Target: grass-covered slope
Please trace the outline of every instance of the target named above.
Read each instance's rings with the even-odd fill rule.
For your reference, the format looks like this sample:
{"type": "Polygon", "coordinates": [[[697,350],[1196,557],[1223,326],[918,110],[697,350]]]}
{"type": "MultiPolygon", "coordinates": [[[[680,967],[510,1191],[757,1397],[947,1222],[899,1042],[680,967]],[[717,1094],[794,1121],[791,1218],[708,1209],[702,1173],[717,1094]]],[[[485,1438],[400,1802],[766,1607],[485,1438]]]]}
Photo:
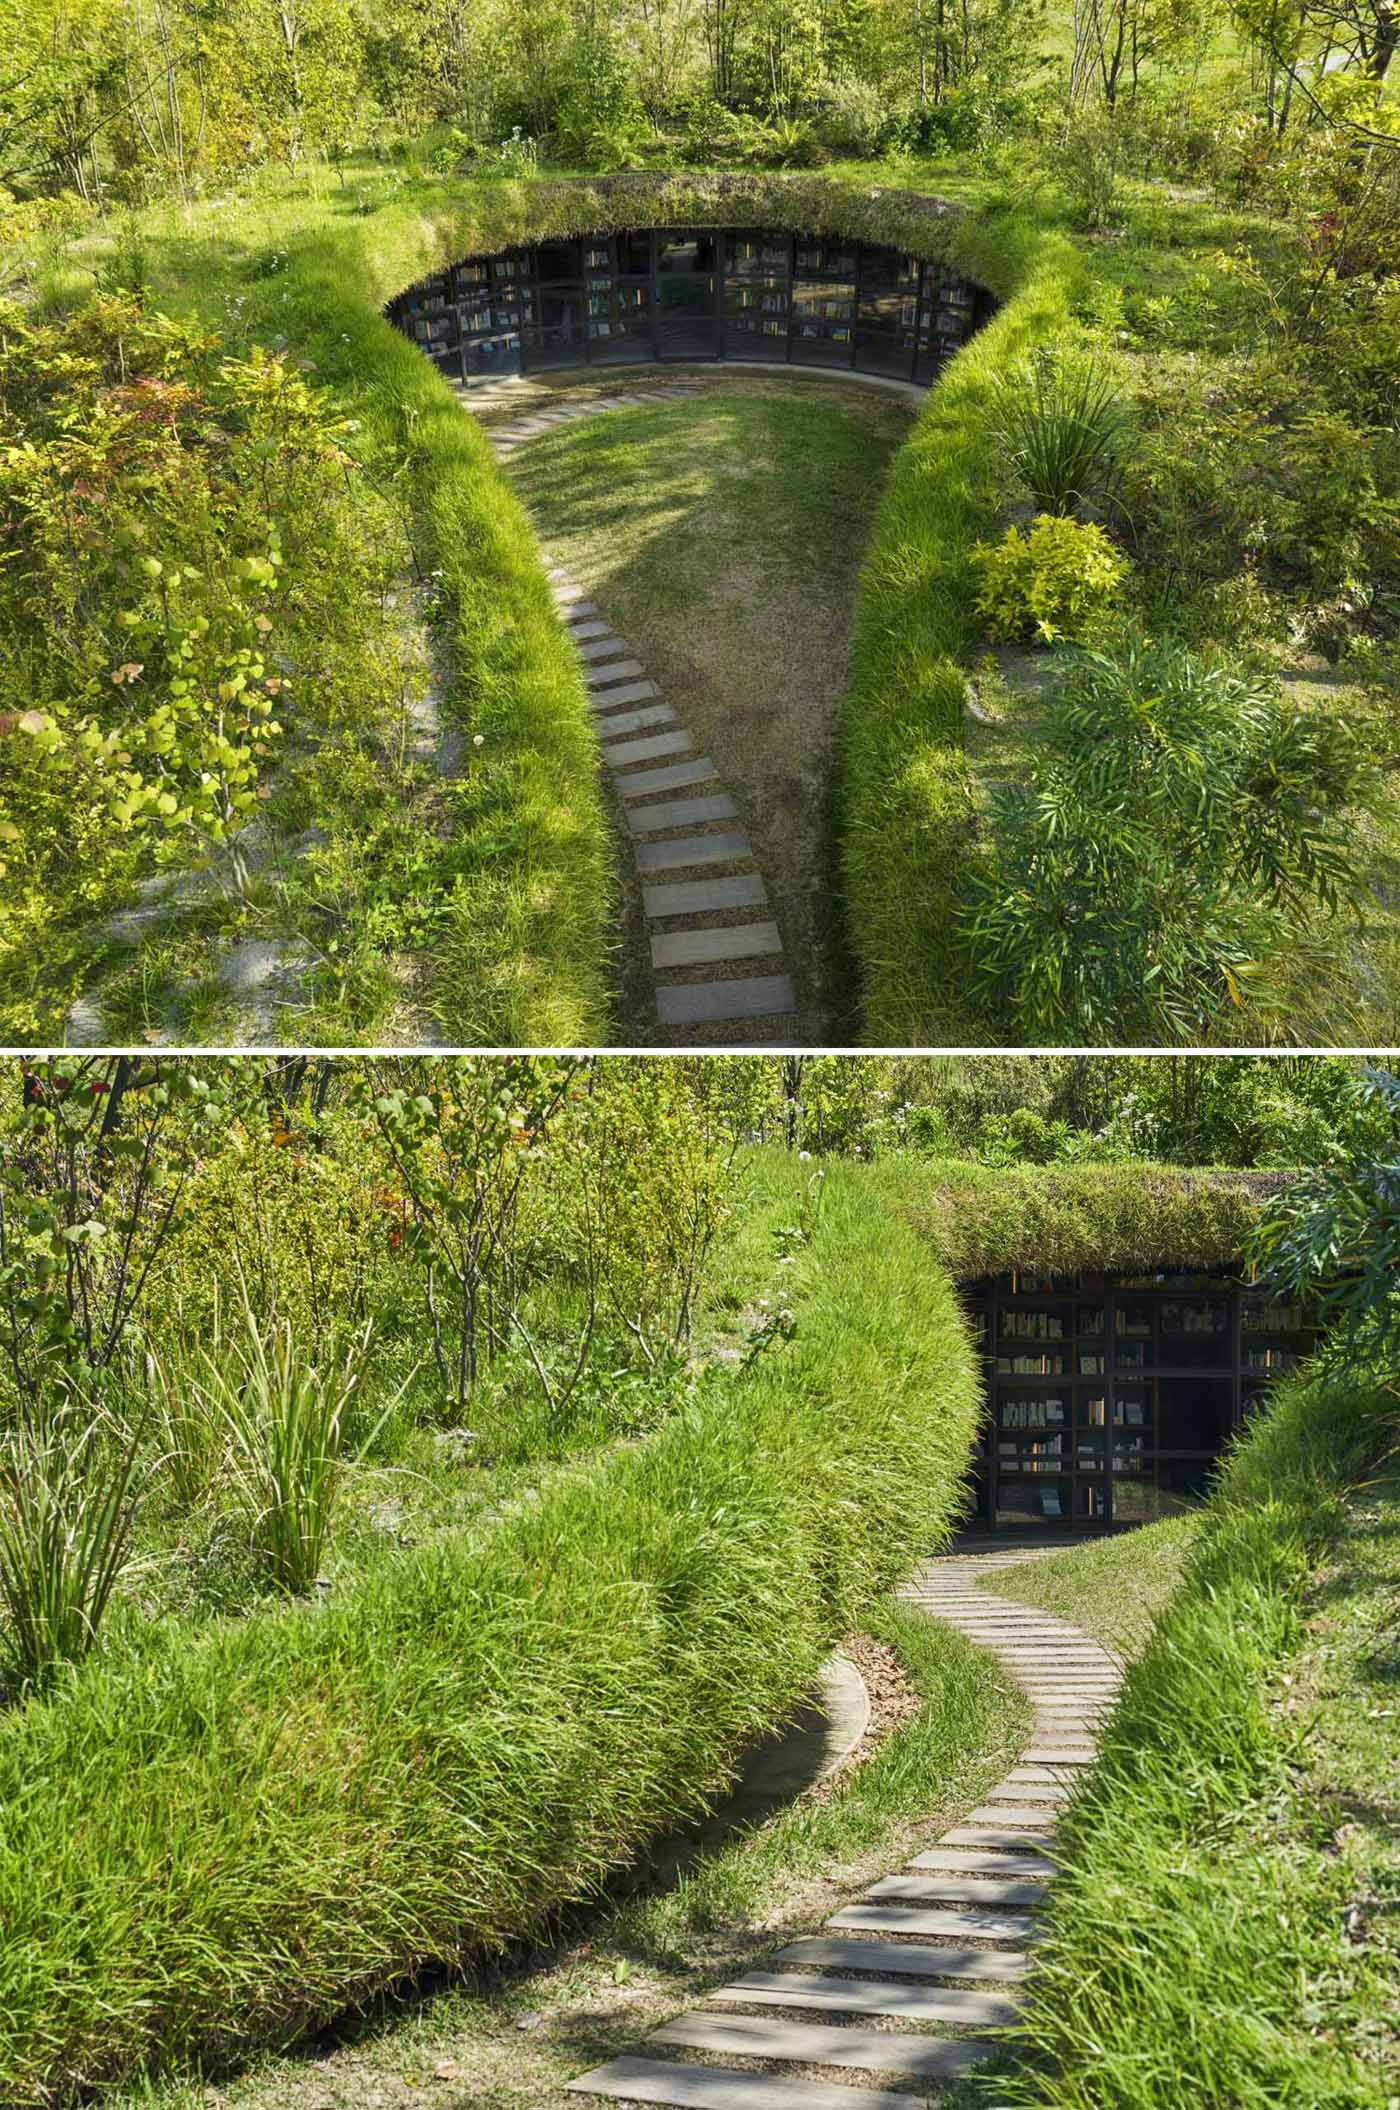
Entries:
{"type": "Polygon", "coordinates": [[[490,1526],[426,1544],[326,1602],[158,1640],[138,1666],[91,1664],[54,1700],[17,1711],[0,1728],[0,2100],[17,2108],[60,2102],[139,2070],[227,2060],[256,2044],[286,2042],[427,1960],[478,1953],[535,1927],[717,1789],[743,1745],[787,1716],[828,1644],[944,1534],[956,1509],[979,1399],[972,1355],[949,1283],[860,1168],[840,1168],[792,1201],[810,1227],[791,1268],[797,1330],[642,1443],[557,1474],[490,1526]]]}
{"type": "Polygon", "coordinates": [[[221,216],[217,242],[157,216],[143,235],[157,294],[255,338],[289,338],[363,426],[357,448],[410,505],[423,572],[438,574],[450,645],[448,714],[469,737],[485,736],[466,779],[455,787],[452,833],[434,859],[448,862],[454,927],[435,968],[435,1006],[448,1038],[474,1044],[571,1044],[607,1039],[605,979],[612,918],[605,830],[583,688],[549,604],[537,550],[521,509],[446,382],[379,314],[392,294],[457,257],[544,235],[650,224],[752,223],[897,243],[930,257],[951,256],[1009,303],[949,372],[897,460],[866,568],[853,639],[851,692],[843,709],[841,818],[850,925],[871,1039],[959,1039],[949,913],[971,845],[971,803],[961,753],[961,681],[955,661],[967,638],[966,551],[986,523],[981,413],[991,372],[1063,322],[1074,252],[1002,210],[967,216],[938,198],[871,184],[858,170],[847,174],[681,174],[494,183],[367,177],[356,191],[270,195],[221,216]]]}
{"type": "Polygon", "coordinates": [[[866,1041],[891,1045],[994,1044],[1008,1036],[1004,1022],[981,1015],[969,999],[959,911],[979,848],[972,778],[964,747],[965,663],[981,627],[974,614],[973,545],[996,525],[999,500],[996,454],[987,429],[995,380],[1065,329],[1087,271],[1069,239],[1006,213],[989,213],[960,227],[952,252],[967,273],[1004,297],[999,313],[953,360],[895,465],[868,551],[853,627],[849,691],[843,708],[841,802],[842,852],[850,936],[860,978],[866,1041]]]}
{"type": "Polygon", "coordinates": [[[1394,1925],[1400,1890],[1394,1835],[1400,1744],[1393,1707],[1395,1543],[1400,1494],[1393,1477],[1400,1399],[1383,1377],[1352,1374],[1290,1382],[1230,1461],[1204,1517],[1181,1587],[1129,1679],[1090,1782],[1059,1833],[1064,1862],[1010,2074],[998,2077],[998,2100],[1065,2110],[1166,2110],[1188,2102],[1205,2110],[1264,2110],[1283,2103],[1382,2110],[1395,2101],[1399,1980],[1394,1925]],[[1388,1457],[1391,1479],[1367,1486],[1388,1457]]]}

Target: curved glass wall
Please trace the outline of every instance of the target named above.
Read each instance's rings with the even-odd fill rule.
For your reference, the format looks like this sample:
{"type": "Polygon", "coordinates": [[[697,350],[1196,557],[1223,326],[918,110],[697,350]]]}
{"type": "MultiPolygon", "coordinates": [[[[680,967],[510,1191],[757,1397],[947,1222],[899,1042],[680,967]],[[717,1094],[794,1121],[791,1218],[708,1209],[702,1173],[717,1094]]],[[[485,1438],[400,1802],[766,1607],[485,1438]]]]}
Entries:
{"type": "Polygon", "coordinates": [[[389,305],[388,316],[448,374],[466,384],[553,368],[663,361],[742,359],[844,368],[927,385],[993,309],[991,296],[945,267],[887,247],[759,229],[652,229],[545,241],[492,256],[470,258],[410,288],[389,305]]]}

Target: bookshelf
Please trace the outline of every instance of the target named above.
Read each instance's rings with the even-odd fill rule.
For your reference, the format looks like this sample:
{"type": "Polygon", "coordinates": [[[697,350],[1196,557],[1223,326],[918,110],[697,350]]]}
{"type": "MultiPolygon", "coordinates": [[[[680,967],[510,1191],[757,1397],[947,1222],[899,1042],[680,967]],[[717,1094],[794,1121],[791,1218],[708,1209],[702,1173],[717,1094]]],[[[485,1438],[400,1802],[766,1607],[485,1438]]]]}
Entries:
{"type": "Polygon", "coordinates": [[[1108,1527],[1150,1520],[1188,1505],[1204,1492],[1221,1449],[1278,1375],[1296,1366],[1312,1345],[1315,1328],[1306,1307],[1278,1303],[1242,1280],[1237,1268],[1166,1269],[1149,1275],[1089,1273],[1056,1278],[1020,1270],[963,1287],[983,1354],[988,1413],[977,1478],[980,1521],[994,1528],[1108,1527]]]}
{"type": "Polygon", "coordinates": [[[508,374],[599,363],[732,358],[844,368],[927,385],[994,308],[990,295],[942,267],[890,248],[756,228],[644,229],[548,241],[490,256],[468,258],[410,288],[388,306],[388,317],[446,372],[469,385],[508,374]]]}

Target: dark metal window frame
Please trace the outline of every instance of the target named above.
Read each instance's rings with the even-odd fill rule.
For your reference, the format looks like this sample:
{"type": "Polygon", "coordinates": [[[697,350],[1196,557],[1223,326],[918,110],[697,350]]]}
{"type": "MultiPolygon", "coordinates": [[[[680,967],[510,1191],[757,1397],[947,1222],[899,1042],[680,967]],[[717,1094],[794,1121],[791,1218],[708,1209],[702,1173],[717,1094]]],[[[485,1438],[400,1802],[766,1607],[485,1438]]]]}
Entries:
{"type": "MultiPolygon", "coordinates": [[[[1263,1312],[1272,1306],[1267,1293],[1243,1281],[1237,1269],[1189,1270],[1214,1276],[1207,1287],[1143,1286],[1109,1272],[1090,1285],[1007,1290],[996,1280],[963,1285],[963,1296],[982,1323],[987,1415],[976,1471],[980,1522],[991,1529],[1038,1527],[997,1523],[1001,1482],[1070,1487],[1070,1513],[1043,1519],[1040,1529],[1061,1525],[1114,1527],[1116,1488],[1158,1482],[1163,1468],[1213,1464],[1266,1388],[1268,1377],[1248,1363],[1249,1335],[1260,1349],[1277,1342],[1288,1352],[1307,1353],[1315,1336],[1313,1326],[1250,1328],[1246,1316],[1253,1305],[1263,1312]],[[1197,1336],[1219,1344],[1215,1360],[1171,1362],[1149,1358],[1141,1368],[1117,1365],[1117,1351],[1142,1335],[1118,1335],[1115,1316],[1119,1305],[1203,1302],[1225,1304],[1225,1323],[1218,1333],[1197,1336]],[[1205,1449],[1171,1439],[1170,1409],[1158,1394],[1143,1424],[1116,1423],[1119,1394],[1145,1391],[1156,1381],[1192,1381],[1228,1388],[1227,1427],[1219,1444],[1205,1449]],[[1003,1407],[1036,1386],[1068,1401],[1064,1423],[1020,1424],[1027,1445],[1055,1434],[1063,1438],[1062,1466],[1037,1472],[1001,1463],[1000,1446],[1009,1434],[1003,1407]],[[1064,1335],[1040,1339],[1001,1330],[1006,1306],[1024,1310],[1042,1307],[1070,1320],[1064,1335]],[[1082,1428],[1078,1408],[1081,1395],[1103,1396],[1105,1416],[1097,1439],[1104,1463],[1083,1469],[1078,1462],[1082,1428]],[[997,1356],[1034,1348],[1063,1348],[1067,1365],[1062,1373],[1000,1372],[997,1356]],[[1140,1429],[1140,1471],[1114,1469],[1114,1432],[1129,1436],[1140,1429]],[[1076,1317],[1079,1306],[1103,1305],[1103,1334],[1081,1334],[1076,1317]],[[1101,1340],[1104,1369],[1089,1372],[1073,1367],[1077,1353],[1101,1340]],[[1097,1491],[1098,1511],[1090,1520],[1078,1513],[1077,1493],[1091,1483],[1097,1491]]],[[[1155,1346],[1165,1343],[1159,1310],[1149,1340],[1155,1346]]]]}
{"type": "Polygon", "coordinates": [[[633,229],[616,235],[588,234],[543,246],[570,248],[579,268],[572,277],[540,276],[540,244],[468,258],[399,295],[388,311],[391,319],[468,388],[508,372],[556,371],[565,366],[722,362],[734,358],[863,372],[889,379],[929,383],[954,350],[976,331],[993,306],[989,295],[945,268],[888,245],[846,242],[758,227],[633,229]],[[680,311],[663,300],[662,285],[683,283],[685,275],[660,270],[660,246],[690,238],[714,242],[712,285],[701,305],[680,311]],[[771,298],[780,290],[783,304],[766,312],[786,325],[782,331],[748,329],[730,313],[731,296],[764,283],[771,298]],[[545,357],[543,314],[546,296],[574,296],[581,325],[576,340],[562,340],[556,357],[545,357]],[[814,314],[801,297],[804,288],[825,287],[828,304],[849,289],[845,315],[814,314]],[[876,299],[898,299],[902,315],[892,327],[871,322],[862,310],[876,299]],[[493,369],[472,369],[471,347],[490,343],[501,346],[506,357],[493,369]],[[741,242],[785,252],[744,268],[734,253],[741,242]],[[490,326],[463,331],[465,312],[489,304],[490,326]],[[623,311],[619,289],[646,287],[646,305],[623,311]],[[620,271],[645,240],[648,272],[620,271]],[[607,270],[584,262],[588,250],[606,250],[607,270]],[[498,319],[514,300],[519,312],[514,328],[498,319]],[[853,268],[846,274],[830,268],[843,252],[853,268]],[[803,251],[820,252],[809,265],[798,261],[803,251]],[[589,313],[606,296],[607,314],[589,313]]]}

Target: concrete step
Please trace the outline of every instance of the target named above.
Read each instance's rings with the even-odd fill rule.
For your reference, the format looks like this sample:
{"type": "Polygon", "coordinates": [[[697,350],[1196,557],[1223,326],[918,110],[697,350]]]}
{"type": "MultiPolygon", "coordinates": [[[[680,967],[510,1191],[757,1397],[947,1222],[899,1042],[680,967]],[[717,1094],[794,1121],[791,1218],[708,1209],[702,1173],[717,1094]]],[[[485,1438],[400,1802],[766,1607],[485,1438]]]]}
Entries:
{"type": "Polygon", "coordinates": [[[633,710],[620,710],[615,715],[599,718],[598,725],[599,735],[607,741],[641,732],[650,727],[676,724],[676,713],[670,705],[655,701],[633,710]]]}
{"type": "Polygon", "coordinates": [[[585,668],[585,682],[589,689],[595,693],[605,691],[611,686],[643,675],[644,670],[639,660],[632,658],[619,660],[608,660],[585,668]]]}
{"type": "Polygon", "coordinates": [[[792,1013],[796,1008],[795,988],[789,976],[779,975],[659,987],[657,991],[657,1015],[662,1025],[708,1024],[746,1018],[792,1013]]]}
{"type": "Polygon", "coordinates": [[[629,655],[632,649],[615,635],[580,641],[574,640],[579,657],[589,664],[629,655]]]}
{"type": "Polygon", "coordinates": [[[1044,1901],[1043,1880],[999,1879],[930,1872],[917,1874],[895,1874],[876,1882],[866,1893],[864,1902],[917,1905],[948,1903],[1031,1908],[1044,1901]]]}
{"type": "Polygon", "coordinates": [[[693,740],[688,732],[682,729],[604,743],[602,750],[605,759],[611,767],[617,768],[629,763],[661,759],[665,756],[683,753],[693,748],[693,740]]]}
{"type": "Polygon", "coordinates": [[[1043,1847],[1053,1847],[1054,1837],[1052,1830],[1034,1831],[1028,1827],[1008,1829],[1001,1826],[978,1826],[969,1822],[949,1829],[933,1851],[938,1852],[948,1848],[961,1849],[992,1850],[1015,1855],[1043,1847]]]}
{"type": "Polygon", "coordinates": [[[711,2001],[784,2006],[893,2017],[913,2021],[950,2021],[966,2027],[994,2028],[1009,2024],[1018,2012],[1017,2003],[1003,1994],[920,1984],[916,1981],[878,1981],[809,1973],[761,1970],[749,1973],[710,1995],[711,2001]]]}
{"type": "Polygon", "coordinates": [[[620,682],[609,688],[592,692],[590,696],[590,704],[598,718],[600,729],[606,738],[615,728],[615,720],[606,714],[621,711],[626,707],[660,697],[658,685],[649,679],[627,682],[620,682]]]}
{"type": "Polygon", "coordinates": [[[644,874],[724,863],[740,862],[753,856],[752,844],[746,833],[734,831],[713,833],[639,844],[635,850],[637,866],[644,874]]]}
{"type": "Polygon", "coordinates": [[[768,899],[761,875],[754,873],[687,882],[674,882],[643,887],[643,903],[645,914],[652,919],[713,912],[726,909],[755,906],[766,907],[768,899]]]}
{"type": "Polygon", "coordinates": [[[737,818],[737,807],[727,793],[716,793],[705,796],[674,799],[631,807],[626,815],[632,833],[642,835],[671,828],[737,818]]]}
{"type": "Polygon", "coordinates": [[[880,1977],[951,1978],[966,1982],[1016,1983],[1026,1976],[1030,1968],[1030,1957],[1012,1951],[877,1939],[840,1938],[824,1935],[805,1937],[778,1952],[773,1961],[792,1964],[815,1971],[840,1970],[869,1972],[880,1977]]]}
{"type": "Polygon", "coordinates": [[[716,780],[718,774],[715,763],[708,757],[696,757],[687,761],[649,770],[632,772],[618,780],[617,789],[624,799],[635,799],[716,780]]]}
{"type": "Polygon", "coordinates": [[[874,1902],[852,1905],[834,1916],[827,1924],[835,1930],[862,1930],[889,1935],[946,1936],[958,1941],[982,1941],[1021,1945],[1036,1939],[1036,1926],[1030,1915],[1008,1912],[944,1909],[937,1907],[874,1902]]]}
{"type": "Polygon", "coordinates": [[[679,968],[782,953],[782,944],[777,925],[769,921],[743,925],[659,934],[651,939],[652,964],[656,969],[679,968]]]}
{"type": "Polygon", "coordinates": [[[1043,1805],[1038,1808],[1009,1802],[994,1804],[989,1802],[968,1813],[964,1820],[964,1827],[1003,1830],[1013,1830],[1022,1827],[1028,1830],[1040,1829],[1044,1830],[1053,1825],[1058,1814],[1058,1808],[1043,1805]]]}
{"type": "Polygon", "coordinates": [[[1044,1880],[1056,1874],[1056,1863],[1039,1855],[1018,1855],[992,1849],[966,1849],[940,1844],[912,1858],[908,1865],[911,1869],[932,1871],[941,1876],[953,1875],[986,1876],[1012,1881],[1019,1879],[1044,1880]]]}
{"type": "Polygon", "coordinates": [[[805,2081],[798,2078],[686,2064],[642,2057],[620,2057],[566,2085],[571,2092],[598,2094],[629,2101],[679,2106],[679,2110],[915,2110],[907,2093],[805,2081]]]}
{"type": "Polygon", "coordinates": [[[720,2056],[734,2056],[840,2067],[930,2081],[962,2074],[990,2057],[993,2047],[971,2041],[793,2020],[780,2016],[711,2015],[697,2010],[656,2032],[648,2043],[720,2056]]]}

